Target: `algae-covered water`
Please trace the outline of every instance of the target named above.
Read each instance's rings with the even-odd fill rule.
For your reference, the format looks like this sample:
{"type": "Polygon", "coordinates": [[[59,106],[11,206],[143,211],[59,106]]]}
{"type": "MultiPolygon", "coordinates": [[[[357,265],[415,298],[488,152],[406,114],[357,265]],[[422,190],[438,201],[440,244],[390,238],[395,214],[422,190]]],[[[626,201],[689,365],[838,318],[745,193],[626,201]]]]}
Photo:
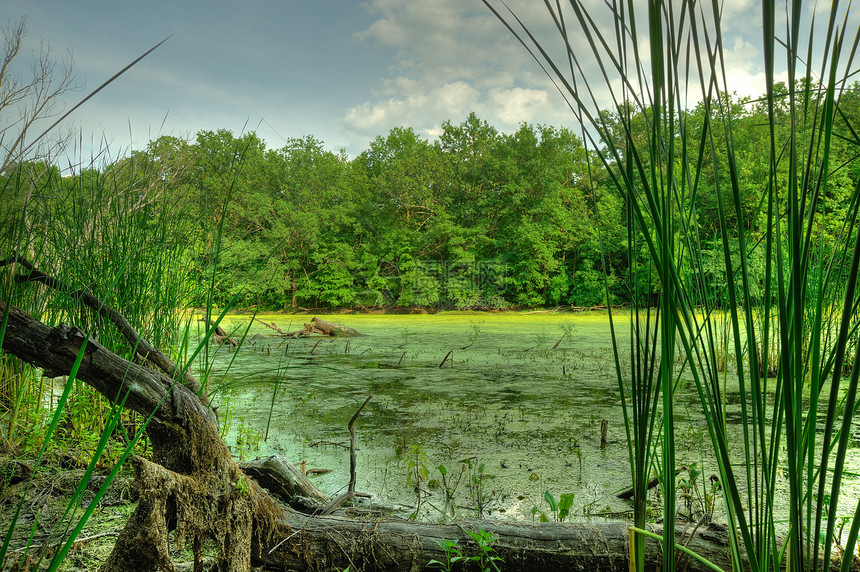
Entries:
{"type": "MultiPolygon", "coordinates": [[[[349,479],[348,422],[369,394],[373,396],[357,420],[357,490],[371,494],[373,501],[430,519],[462,514],[533,519],[543,512],[552,517],[545,495],[575,494],[570,520],[624,518],[632,506],[614,495],[631,485],[622,412],[606,313],[581,314],[541,313],[319,316],[358,330],[363,337],[284,339],[254,320],[242,349],[219,348],[213,363],[210,392],[220,408],[222,431],[236,458],[250,458],[278,453],[309,470],[330,470],[313,478],[318,487],[332,496],[344,491],[349,479]],[[606,445],[601,449],[601,424],[606,424],[606,445]]],[[[698,469],[698,476],[679,509],[706,510],[715,466],[710,461],[711,443],[692,383],[681,382],[676,399],[676,463],[698,469]]],[[[256,316],[285,330],[300,329],[310,316],[256,316]]],[[[248,316],[229,316],[224,323],[240,337],[252,318],[248,316]]],[[[728,421],[736,423],[740,442],[740,405],[728,405],[728,421]]],[[[728,404],[738,404],[737,393],[728,379],[728,404]]],[[[851,495],[856,501],[857,483],[851,482],[851,495]]],[[[678,479],[689,482],[690,473],[681,473],[678,479]]],[[[718,512],[723,500],[716,498],[718,512]]]]}

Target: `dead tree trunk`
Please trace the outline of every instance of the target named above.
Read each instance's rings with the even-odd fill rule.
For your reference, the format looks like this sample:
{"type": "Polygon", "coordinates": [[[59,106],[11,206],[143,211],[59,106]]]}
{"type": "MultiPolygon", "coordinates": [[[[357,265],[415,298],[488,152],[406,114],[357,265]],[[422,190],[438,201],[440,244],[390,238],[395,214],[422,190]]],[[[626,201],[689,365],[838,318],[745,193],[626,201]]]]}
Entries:
{"type": "Polygon", "coordinates": [[[214,333],[210,338],[213,344],[222,345],[228,345],[236,347],[240,344],[236,339],[231,337],[227,331],[210,319],[208,321],[202,317],[199,321],[204,322],[211,326],[215,326],[214,333]]]}
{"type": "Polygon", "coordinates": [[[132,348],[136,348],[136,357],[144,363],[152,364],[167,375],[172,377],[181,376],[180,381],[199,395],[208,404],[208,397],[197,379],[188,372],[181,372],[169,358],[153,346],[136,331],[122,314],[96,297],[86,288],[76,290],[56,277],[50,276],[36,269],[30,261],[19,255],[15,255],[0,261],[0,267],[15,264],[22,266],[28,272],[14,276],[17,282],[40,282],[53,289],[67,294],[78,299],[85,305],[100,315],[108,318],[117,328],[132,348]]]}
{"type": "Polygon", "coordinates": [[[352,328],[323,320],[317,317],[313,317],[311,320],[314,329],[319,331],[325,335],[332,336],[360,336],[359,332],[352,328]]]}
{"type": "MultiPolygon", "coordinates": [[[[201,550],[205,542],[214,542],[219,552],[217,570],[246,571],[255,565],[278,570],[325,570],[402,571],[425,570],[430,559],[445,560],[438,541],[456,538],[467,553],[476,547],[465,531],[481,528],[499,537],[493,546],[506,571],[533,570],[628,570],[627,524],[546,524],[534,525],[488,521],[468,521],[447,525],[408,522],[392,518],[352,519],[342,515],[312,516],[281,505],[238,467],[218,433],[213,413],[192,390],[161,373],[130,362],[112,353],[73,326],[49,326],[0,301],[0,314],[9,313],[3,350],[45,370],[45,376],[68,375],[79,352],[86,343],[77,376],[115,403],[127,395],[125,406],[146,415],[156,412],[147,430],[152,442],[153,460],[134,457],[135,485],[139,492],[139,504],[101,570],[109,572],[131,570],[174,570],[170,553],[190,540],[197,558],[195,569],[202,569],[201,550]]],[[[726,569],[731,567],[725,535],[712,531],[698,532],[690,541],[690,547],[726,569]]],[[[660,567],[660,548],[655,541],[647,543],[648,569],[660,567]]],[[[702,569],[696,561],[689,561],[689,570],[702,569]]]]}
{"type": "Polygon", "coordinates": [[[314,335],[349,337],[356,336],[362,336],[359,332],[352,328],[324,320],[317,317],[313,317],[310,322],[303,325],[303,329],[290,332],[283,332],[282,336],[295,338],[302,337],[308,337],[314,335]]]}

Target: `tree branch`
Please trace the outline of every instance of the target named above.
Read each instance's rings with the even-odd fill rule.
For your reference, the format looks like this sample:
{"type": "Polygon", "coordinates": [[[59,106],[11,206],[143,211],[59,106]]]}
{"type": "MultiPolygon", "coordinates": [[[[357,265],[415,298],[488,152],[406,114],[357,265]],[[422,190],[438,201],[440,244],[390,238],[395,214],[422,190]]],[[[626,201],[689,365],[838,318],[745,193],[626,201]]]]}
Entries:
{"type": "Polygon", "coordinates": [[[0,315],[9,314],[6,332],[2,342],[3,349],[36,367],[43,368],[45,377],[55,377],[69,374],[75,361],[85,342],[84,356],[77,376],[113,402],[119,402],[127,395],[125,406],[146,416],[155,411],[159,420],[184,423],[189,409],[215,425],[216,421],[214,412],[207,406],[189,389],[163,374],[129,361],[115,354],[94,340],[88,339],[78,327],[61,324],[53,328],[37,320],[16,307],[0,300],[0,315]]]}
{"type": "Polygon", "coordinates": [[[198,395],[203,403],[209,405],[209,398],[201,384],[193,375],[186,371],[182,372],[174,362],[141,336],[120,312],[102,301],[85,288],[76,290],[64,282],[40,271],[28,260],[17,254],[7,259],[0,261],[0,267],[16,263],[27,269],[28,273],[16,275],[15,280],[19,282],[40,282],[53,289],[68,294],[74,298],[78,299],[97,313],[113,322],[126,340],[135,350],[138,357],[156,367],[169,377],[179,379],[181,383],[198,395]]]}

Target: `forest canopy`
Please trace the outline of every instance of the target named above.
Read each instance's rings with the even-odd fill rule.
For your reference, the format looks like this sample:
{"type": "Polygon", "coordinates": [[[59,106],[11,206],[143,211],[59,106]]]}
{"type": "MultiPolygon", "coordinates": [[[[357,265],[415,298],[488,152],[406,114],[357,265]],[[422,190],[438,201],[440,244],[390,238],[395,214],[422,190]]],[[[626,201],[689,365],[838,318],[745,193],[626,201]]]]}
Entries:
{"type": "MultiPolygon", "coordinates": [[[[627,214],[616,165],[624,163],[623,109],[602,111],[600,118],[608,131],[617,135],[614,153],[588,151],[580,135],[567,128],[523,123],[515,133],[502,133],[473,113],[460,123],[444,122],[437,140],[430,142],[408,127],[397,127],[370,142],[367,149],[354,158],[330,151],[313,136],[290,139],[280,149],[271,149],[253,132],[237,135],[226,130],[199,131],[193,141],[164,135],[124,158],[65,177],[56,166],[27,162],[3,173],[4,195],[14,197],[1,209],[19,209],[34,183],[51,191],[35,194],[39,209],[30,206],[29,224],[38,224],[39,213],[84,218],[90,208],[107,208],[92,196],[94,188],[124,189],[116,198],[173,219],[172,236],[157,239],[187,244],[185,255],[203,281],[215,264],[214,303],[266,309],[410,306],[466,309],[623,304],[629,300],[627,214]],[[215,240],[221,243],[217,260],[206,254],[215,240]],[[618,164],[601,163],[599,156],[620,157],[618,164]]],[[[739,213],[733,201],[725,201],[727,221],[760,236],[767,231],[761,196],[768,172],[767,110],[763,103],[721,95],[728,105],[708,108],[728,115],[734,127],[732,144],[743,184],[739,213]]],[[[855,156],[859,136],[850,127],[860,116],[860,86],[856,83],[839,98],[829,185],[815,208],[826,214],[822,236],[836,237],[860,172],[855,156]]],[[[710,285],[717,290],[726,283],[718,225],[719,179],[726,179],[727,162],[706,152],[700,173],[692,163],[685,167],[700,174],[693,184],[675,190],[692,201],[710,285]],[[713,252],[713,268],[708,268],[708,251],[713,252]]],[[[702,105],[680,114],[679,127],[686,137],[702,141],[713,122],[702,105]]],[[[763,253],[751,252],[753,279],[764,265],[763,253]]],[[[647,122],[642,118],[639,132],[630,134],[633,141],[648,138],[647,122]]],[[[775,113],[785,112],[787,102],[778,100],[775,113]]],[[[799,86],[795,98],[810,93],[799,86]]],[[[775,91],[789,97],[784,84],[775,91]]],[[[811,120],[804,129],[818,128],[811,120]]],[[[643,272],[648,265],[632,265],[643,272]]]]}

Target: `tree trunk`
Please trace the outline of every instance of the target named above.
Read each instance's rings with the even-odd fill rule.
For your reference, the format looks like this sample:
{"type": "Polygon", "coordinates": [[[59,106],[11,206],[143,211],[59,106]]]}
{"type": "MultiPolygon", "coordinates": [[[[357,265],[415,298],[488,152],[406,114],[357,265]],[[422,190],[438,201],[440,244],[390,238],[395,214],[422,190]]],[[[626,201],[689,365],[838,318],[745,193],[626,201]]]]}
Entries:
{"type": "MultiPolygon", "coordinates": [[[[158,372],[127,361],[86,337],[78,328],[62,325],[52,328],[0,300],[0,312],[10,315],[2,348],[44,371],[46,376],[68,375],[83,344],[87,342],[77,376],[114,402],[128,395],[124,405],[146,416],[155,413],[147,429],[153,447],[153,461],[134,457],[135,481],[140,500],[102,570],[107,572],[131,570],[174,570],[171,554],[190,540],[195,552],[195,569],[202,569],[202,546],[213,541],[219,552],[217,570],[248,571],[252,565],[278,570],[322,570],[405,571],[424,570],[431,559],[445,561],[439,541],[456,539],[466,554],[476,554],[475,542],[465,531],[485,530],[499,537],[493,543],[494,555],[503,558],[505,572],[524,570],[628,570],[628,529],[625,523],[597,524],[520,524],[488,520],[439,525],[366,515],[361,520],[341,515],[312,516],[281,505],[236,465],[219,435],[213,412],[187,387],[158,372]]],[[[693,535],[689,546],[723,568],[730,569],[729,552],[724,532],[705,530],[693,535]]],[[[646,545],[648,570],[660,567],[660,544],[649,540],[646,545]]],[[[690,560],[688,570],[703,569],[695,560],[690,560]]]]}
{"type": "Polygon", "coordinates": [[[252,477],[261,485],[284,502],[289,503],[297,496],[309,498],[323,505],[329,502],[328,496],[317,488],[304,473],[286,460],[279,456],[271,456],[265,458],[239,463],[244,472],[252,477]]]}
{"type": "Polygon", "coordinates": [[[321,335],[334,337],[336,336],[343,337],[362,336],[359,332],[352,328],[324,320],[317,317],[313,317],[310,322],[303,324],[303,329],[289,332],[282,332],[283,336],[292,338],[307,337],[314,335],[321,335]]]}
{"type": "Polygon", "coordinates": [[[290,276],[291,290],[291,308],[294,310],[298,308],[297,299],[297,281],[290,276]]]}
{"type": "Polygon", "coordinates": [[[312,317],[311,322],[314,329],[328,336],[342,336],[346,337],[353,336],[361,336],[359,332],[352,328],[323,320],[317,317],[312,317]]]}

